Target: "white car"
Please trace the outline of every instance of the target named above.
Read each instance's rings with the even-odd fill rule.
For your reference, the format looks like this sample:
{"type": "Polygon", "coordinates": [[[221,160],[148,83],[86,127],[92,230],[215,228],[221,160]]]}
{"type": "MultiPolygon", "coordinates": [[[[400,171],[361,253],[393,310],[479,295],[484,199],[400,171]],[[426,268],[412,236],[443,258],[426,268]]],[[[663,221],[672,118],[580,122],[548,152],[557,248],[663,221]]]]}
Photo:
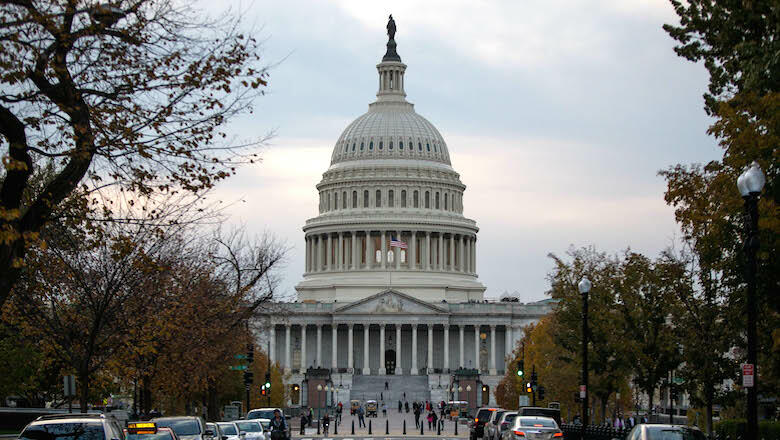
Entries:
{"type": "Polygon", "coordinates": [[[240,433],[245,434],[245,440],[267,440],[264,429],[261,423],[257,420],[239,420],[234,422],[238,428],[240,433]]]}
{"type": "Polygon", "coordinates": [[[237,425],[233,422],[217,422],[217,424],[220,429],[222,433],[223,437],[228,437],[220,440],[243,440],[240,434],[240,430],[237,425]]]}

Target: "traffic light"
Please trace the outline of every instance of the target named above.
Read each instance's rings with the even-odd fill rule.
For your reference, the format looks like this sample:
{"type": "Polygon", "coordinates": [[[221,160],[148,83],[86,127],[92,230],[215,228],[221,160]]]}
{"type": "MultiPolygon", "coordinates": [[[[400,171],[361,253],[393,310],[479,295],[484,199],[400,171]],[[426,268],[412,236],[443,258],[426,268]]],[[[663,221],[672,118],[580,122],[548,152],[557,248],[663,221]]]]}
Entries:
{"type": "Polygon", "coordinates": [[[517,376],[522,377],[523,377],[524,373],[524,360],[518,360],[517,363],[517,376]]]}
{"type": "Polygon", "coordinates": [[[253,383],[253,373],[248,371],[244,371],[244,383],[248,385],[253,383]]]}
{"type": "Polygon", "coordinates": [[[254,359],[254,350],[253,346],[250,342],[247,346],[246,358],[248,363],[252,363],[254,359]]]}
{"type": "Polygon", "coordinates": [[[543,386],[541,385],[539,385],[537,389],[537,396],[539,400],[544,400],[545,392],[545,390],[543,386]]]}
{"type": "Polygon", "coordinates": [[[271,382],[270,373],[267,372],[265,375],[265,379],[264,386],[267,391],[270,392],[271,386],[271,382]]]}
{"type": "Polygon", "coordinates": [[[672,385],[671,388],[670,392],[671,396],[671,399],[676,402],[678,399],[679,395],[677,387],[672,385]]]}
{"type": "Polygon", "coordinates": [[[532,385],[531,382],[527,382],[526,385],[526,392],[528,393],[532,393],[533,391],[532,385]]]}
{"type": "Polygon", "coordinates": [[[531,383],[532,385],[536,385],[537,383],[537,379],[538,379],[537,375],[535,371],[532,371],[531,378],[531,383]]]}
{"type": "Polygon", "coordinates": [[[261,396],[266,396],[267,394],[267,390],[265,385],[264,383],[261,387],[261,396]]]}

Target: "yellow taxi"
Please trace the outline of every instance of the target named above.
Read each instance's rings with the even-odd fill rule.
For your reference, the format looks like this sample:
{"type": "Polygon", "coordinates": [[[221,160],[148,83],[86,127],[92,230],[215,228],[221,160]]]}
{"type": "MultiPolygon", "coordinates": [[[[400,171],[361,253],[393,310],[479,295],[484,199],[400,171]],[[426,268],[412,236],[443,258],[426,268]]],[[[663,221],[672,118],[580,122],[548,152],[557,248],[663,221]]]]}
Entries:
{"type": "Polygon", "coordinates": [[[179,440],[179,438],[171,428],[163,427],[158,427],[154,422],[131,422],[124,430],[126,440],[179,440]]]}

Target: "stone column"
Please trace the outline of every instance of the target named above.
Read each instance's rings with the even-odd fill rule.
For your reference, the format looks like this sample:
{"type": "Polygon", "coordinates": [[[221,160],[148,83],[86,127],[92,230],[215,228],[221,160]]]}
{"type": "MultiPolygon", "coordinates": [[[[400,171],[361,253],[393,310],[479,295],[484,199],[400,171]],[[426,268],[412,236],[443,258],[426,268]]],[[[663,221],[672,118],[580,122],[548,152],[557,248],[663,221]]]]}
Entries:
{"type": "Polygon", "coordinates": [[[314,242],[313,247],[314,254],[312,258],[314,264],[313,271],[317,272],[321,270],[321,241],[319,235],[313,237],[314,242]]]}
{"type": "Polygon", "coordinates": [[[308,273],[310,270],[310,243],[309,238],[307,235],[305,238],[305,273],[308,273]]]}
{"type": "Polygon", "coordinates": [[[476,269],[476,236],[475,236],[471,239],[473,240],[471,253],[472,251],[471,266],[471,271],[476,274],[477,270],[476,269]]]}
{"type": "Polygon", "coordinates": [[[465,249],[464,256],[465,254],[464,263],[464,272],[469,273],[470,273],[470,249],[471,241],[469,236],[465,240],[465,249]]]}
{"type": "MultiPolygon", "coordinates": [[[[401,252],[401,248],[399,247],[395,247],[393,248],[394,252],[394,258],[395,268],[396,270],[400,270],[401,264],[401,260],[400,256],[401,252]]],[[[402,241],[401,232],[402,231],[396,231],[397,237],[396,235],[397,240],[402,241]]]]}
{"type": "Polygon", "coordinates": [[[410,375],[418,375],[417,360],[418,347],[417,342],[417,324],[412,324],[412,351],[411,366],[411,370],[410,375]]]}
{"type": "Polygon", "coordinates": [[[360,255],[357,244],[358,242],[358,231],[352,231],[351,247],[352,249],[352,270],[358,270],[361,256],[360,255]]]}
{"type": "Polygon", "coordinates": [[[275,350],[276,346],[276,333],[275,324],[272,324],[269,329],[270,347],[269,346],[270,351],[269,355],[271,363],[276,363],[276,354],[275,350]]]}
{"type": "Polygon", "coordinates": [[[511,325],[505,325],[505,356],[511,356],[512,353],[514,348],[512,344],[512,329],[511,325]]]}
{"type": "Polygon", "coordinates": [[[438,261],[436,265],[435,265],[438,271],[444,271],[444,260],[443,256],[444,252],[444,233],[440,232],[439,234],[437,256],[438,261]]]}
{"type": "Polygon", "coordinates": [[[345,253],[344,244],[344,239],[343,232],[338,232],[338,248],[336,253],[337,259],[337,264],[336,266],[337,270],[343,270],[345,267],[346,259],[343,254],[345,253]]]}
{"type": "Polygon", "coordinates": [[[433,363],[433,335],[434,325],[432,324],[427,325],[428,347],[427,363],[426,368],[428,369],[428,373],[432,373],[434,368],[433,363]]]}
{"type": "Polygon", "coordinates": [[[299,327],[301,327],[301,345],[300,368],[301,373],[305,372],[307,368],[306,357],[306,338],[307,324],[303,324],[299,327]]]}
{"type": "Polygon", "coordinates": [[[417,249],[417,239],[416,234],[417,232],[413,230],[410,234],[410,242],[409,247],[410,252],[408,254],[409,258],[407,262],[407,266],[409,270],[415,270],[417,266],[416,267],[417,249]]]}
{"type": "Polygon", "coordinates": [[[338,335],[338,324],[334,323],[332,326],[332,368],[334,371],[338,369],[338,361],[337,341],[338,335]]]}
{"type": "Polygon", "coordinates": [[[496,343],[496,325],[490,325],[491,337],[489,353],[489,375],[496,375],[497,373],[495,362],[495,358],[496,352],[495,348],[496,346],[495,341],[496,343]]]}
{"type": "Polygon", "coordinates": [[[481,370],[480,361],[480,328],[479,324],[474,326],[475,336],[474,338],[475,342],[475,368],[479,371],[481,370]]]}
{"type": "Polygon", "coordinates": [[[387,248],[386,235],[386,231],[382,230],[384,231],[381,231],[381,267],[382,269],[386,269],[387,257],[387,248]]]}
{"type": "Polygon", "coordinates": [[[386,324],[382,323],[380,325],[380,358],[379,375],[386,375],[385,360],[385,328],[386,324]]]}
{"type": "Polygon", "coordinates": [[[285,328],[285,364],[284,369],[285,373],[291,373],[291,325],[286,323],[285,328]]]}
{"type": "Polygon", "coordinates": [[[364,344],[363,371],[363,375],[370,375],[369,340],[369,324],[363,324],[364,334],[364,344]]]}
{"type": "Polygon", "coordinates": [[[401,340],[402,332],[402,324],[396,324],[396,367],[396,375],[401,375],[403,371],[402,366],[402,338],[401,340]]]}
{"type": "Polygon", "coordinates": [[[325,260],[328,266],[326,270],[330,271],[334,270],[333,257],[333,236],[329,231],[328,236],[328,244],[326,248],[327,255],[325,255],[325,260]]]}
{"type": "Polygon", "coordinates": [[[317,339],[316,343],[317,343],[316,351],[317,355],[315,367],[319,367],[323,365],[322,360],[322,327],[321,323],[316,325],[317,331],[317,339]]]}
{"type": "Polygon", "coordinates": [[[354,324],[348,324],[348,363],[347,367],[350,372],[349,368],[354,370],[354,339],[353,330],[354,324]]]}
{"type": "Polygon", "coordinates": [[[455,263],[455,234],[450,234],[450,240],[449,259],[450,263],[448,267],[448,271],[455,271],[456,268],[455,263]]]}
{"type": "Polygon", "coordinates": [[[458,263],[457,270],[461,272],[465,272],[465,237],[462,235],[460,235],[457,243],[458,249],[458,263]]]}
{"type": "Polygon", "coordinates": [[[371,238],[371,232],[367,230],[365,233],[366,235],[366,269],[371,269],[373,266],[373,262],[375,258],[374,254],[373,245],[373,241],[371,238]]]}
{"type": "Polygon", "coordinates": [[[423,254],[425,257],[424,269],[426,270],[430,270],[431,264],[430,265],[431,259],[431,235],[430,231],[426,231],[426,239],[425,250],[423,254]]]}
{"type": "Polygon", "coordinates": [[[465,326],[463,325],[459,325],[459,361],[460,361],[459,365],[460,369],[465,367],[464,356],[464,334],[465,326]]]}
{"type": "Polygon", "coordinates": [[[443,332],[444,340],[444,354],[443,371],[446,375],[448,373],[450,368],[449,359],[450,358],[449,353],[449,337],[450,327],[448,323],[443,326],[444,334],[443,332]]]}

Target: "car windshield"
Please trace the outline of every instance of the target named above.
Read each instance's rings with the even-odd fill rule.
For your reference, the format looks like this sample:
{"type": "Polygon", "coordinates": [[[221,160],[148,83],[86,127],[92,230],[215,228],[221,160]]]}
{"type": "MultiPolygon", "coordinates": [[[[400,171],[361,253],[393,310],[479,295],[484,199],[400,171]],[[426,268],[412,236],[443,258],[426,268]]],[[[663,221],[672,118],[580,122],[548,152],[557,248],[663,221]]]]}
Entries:
{"type": "Polygon", "coordinates": [[[509,423],[513,422],[517,415],[515,414],[507,414],[505,417],[504,421],[505,423],[509,423]]]}
{"type": "Polygon", "coordinates": [[[57,439],[70,440],[103,440],[105,436],[103,427],[101,423],[49,423],[31,426],[26,429],[20,436],[19,439],[26,440],[53,440],[57,439]]]}
{"type": "Polygon", "coordinates": [[[154,421],[158,427],[170,427],[178,436],[197,435],[201,434],[200,430],[200,426],[197,421],[190,419],[171,419],[167,420],[163,419],[158,419],[154,421]]]}
{"type": "Polygon", "coordinates": [[[486,422],[490,417],[492,411],[487,409],[483,409],[478,412],[478,413],[476,418],[480,421],[486,422]]]}
{"type": "Polygon", "coordinates": [[[241,432],[262,432],[262,428],[258,422],[247,422],[249,421],[242,422],[238,421],[240,422],[235,422],[241,432]]]}
{"type": "Polygon", "coordinates": [[[274,416],[274,411],[272,410],[253,410],[255,411],[250,411],[247,415],[246,419],[272,419],[274,416]]]}
{"type": "Polygon", "coordinates": [[[169,431],[158,431],[157,433],[151,434],[135,434],[127,433],[125,437],[128,440],[173,440],[173,437],[169,431]]]}
{"type": "Polygon", "coordinates": [[[553,419],[539,418],[520,418],[520,426],[527,427],[536,427],[555,428],[557,427],[553,419]]]}
{"type": "Polygon", "coordinates": [[[236,428],[233,424],[219,424],[219,426],[224,434],[227,435],[238,435],[236,428]]]}
{"type": "Polygon", "coordinates": [[[496,411],[496,413],[493,419],[496,422],[498,422],[505,411],[496,411]]]}
{"type": "Polygon", "coordinates": [[[681,427],[659,427],[647,426],[646,431],[648,440],[704,440],[705,438],[704,434],[700,431],[681,427]]]}
{"type": "Polygon", "coordinates": [[[265,429],[269,429],[270,427],[270,420],[263,420],[259,422],[261,423],[261,424],[265,429]]]}

